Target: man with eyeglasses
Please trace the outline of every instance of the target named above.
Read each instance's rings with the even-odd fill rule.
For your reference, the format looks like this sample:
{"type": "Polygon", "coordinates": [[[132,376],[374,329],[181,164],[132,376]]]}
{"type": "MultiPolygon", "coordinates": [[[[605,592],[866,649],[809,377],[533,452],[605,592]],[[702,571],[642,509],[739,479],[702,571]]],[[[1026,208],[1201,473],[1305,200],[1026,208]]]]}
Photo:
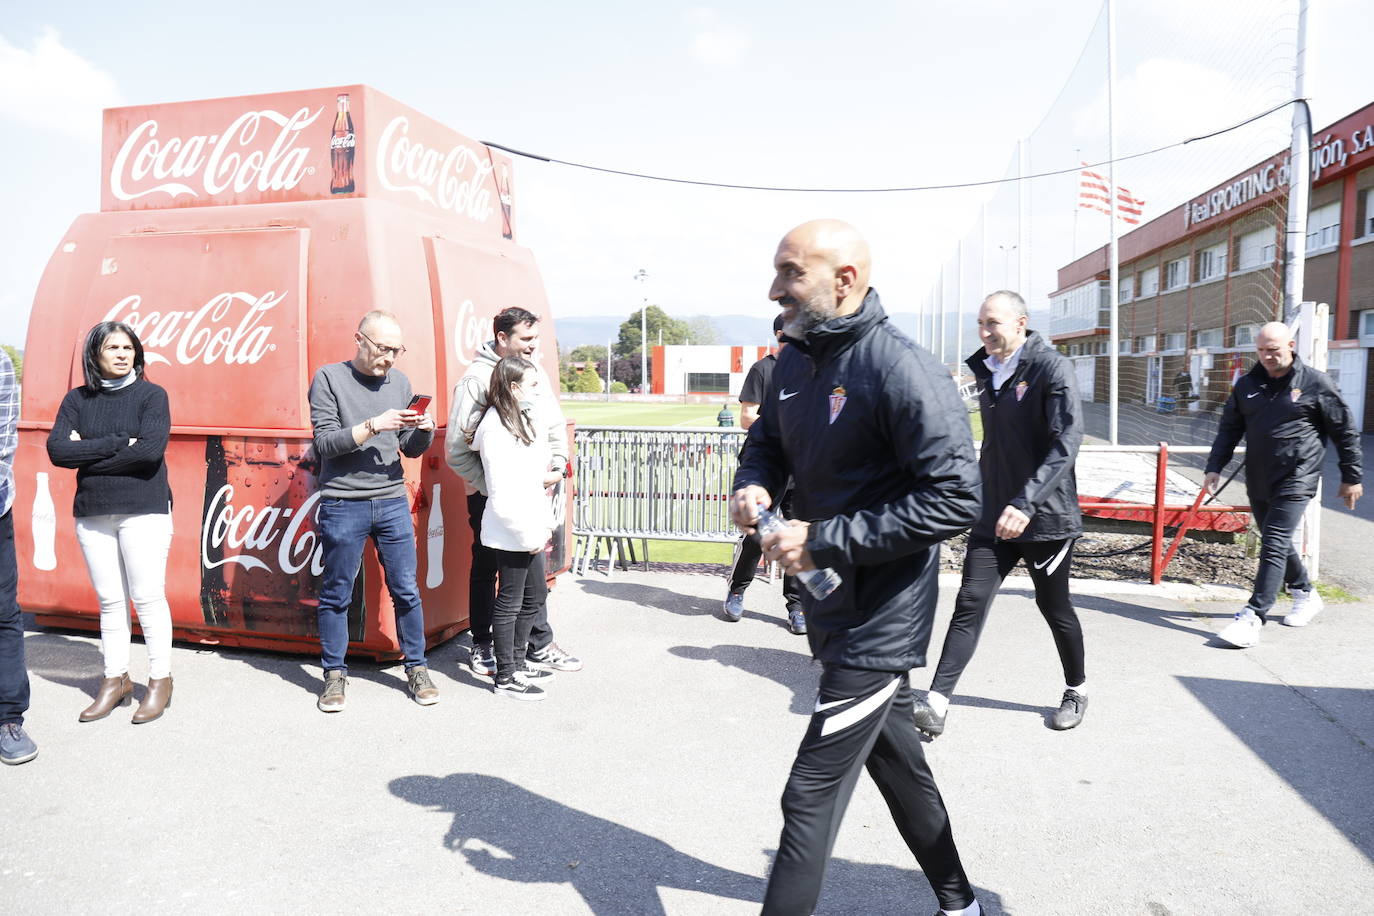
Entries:
{"type": "Polygon", "coordinates": [[[319,482],[321,494],[317,518],[324,569],[318,597],[318,622],[325,686],[317,704],[324,713],[344,710],[347,667],[344,660],[349,640],[347,615],[366,540],[373,539],[392,601],[411,696],[420,706],[437,703],[440,696],[430,677],[426,661],[423,611],[416,578],[417,561],[413,527],[400,456],[419,457],[431,445],[435,423],[429,414],[411,410],[412,390],[408,378],[393,365],[405,352],[401,327],[393,314],[376,309],[364,315],[354,336],[357,349],[352,360],[327,364],[316,371],[309,393],[315,452],[320,461],[319,482]]]}

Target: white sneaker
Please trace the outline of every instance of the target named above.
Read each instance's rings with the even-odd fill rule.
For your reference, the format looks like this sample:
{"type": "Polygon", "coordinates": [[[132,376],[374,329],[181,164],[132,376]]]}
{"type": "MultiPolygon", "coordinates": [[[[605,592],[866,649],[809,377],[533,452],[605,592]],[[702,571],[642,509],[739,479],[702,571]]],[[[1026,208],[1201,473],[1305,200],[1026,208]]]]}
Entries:
{"type": "Polygon", "coordinates": [[[1255,613],[1247,607],[1235,615],[1235,620],[1216,635],[1218,639],[1236,648],[1249,648],[1258,644],[1261,630],[1263,623],[1255,613]]]}
{"type": "Polygon", "coordinates": [[[1291,612],[1283,618],[1283,624],[1292,627],[1304,627],[1324,608],[1324,602],[1321,596],[1314,587],[1306,592],[1298,591],[1293,593],[1293,603],[1291,612]]]}

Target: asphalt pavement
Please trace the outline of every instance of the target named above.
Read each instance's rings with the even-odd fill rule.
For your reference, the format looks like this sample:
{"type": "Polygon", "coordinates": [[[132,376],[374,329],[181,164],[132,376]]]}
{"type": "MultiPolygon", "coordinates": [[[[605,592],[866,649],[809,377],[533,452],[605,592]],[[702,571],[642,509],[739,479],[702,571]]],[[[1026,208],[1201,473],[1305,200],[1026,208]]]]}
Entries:
{"type": "MultiPolygon", "coordinates": [[[[314,707],[320,676],[316,660],[240,650],[176,647],[174,703],[161,721],[133,727],[128,707],[97,723],[77,723],[100,677],[98,641],[89,634],[31,629],[26,642],[34,692],[28,727],[42,749],[35,762],[0,770],[0,884],[7,913],[371,913],[740,914],[757,912],[781,823],[778,798],[813,699],[818,670],[786,625],[778,586],[756,581],[739,624],[716,618],[725,582],[703,574],[622,571],[560,581],[550,608],[560,644],[585,658],[585,671],[557,675],[543,704],[499,698],[464,668],[466,636],[432,651],[441,704],[424,709],[408,701],[399,667],[353,666],[346,712],[325,716],[314,707]]],[[[1009,580],[949,713],[947,732],[927,746],[971,880],[990,915],[1374,913],[1374,603],[1332,605],[1305,630],[1269,626],[1254,650],[1223,649],[1211,638],[1245,600],[1235,591],[1080,582],[1076,594],[1087,642],[1090,703],[1083,726],[1061,734],[1046,727],[1063,687],[1052,642],[1022,579],[1009,580]]],[[[937,905],[872,784],[862,777],[839,835],[818,912],[826,914],[933,914],[937,905]]],[[[956,580],[944,578],[936,641],[943,638],[956,580]]],[[[134,678],[145,680],[143,648],[134,647],[134,678]]]]}

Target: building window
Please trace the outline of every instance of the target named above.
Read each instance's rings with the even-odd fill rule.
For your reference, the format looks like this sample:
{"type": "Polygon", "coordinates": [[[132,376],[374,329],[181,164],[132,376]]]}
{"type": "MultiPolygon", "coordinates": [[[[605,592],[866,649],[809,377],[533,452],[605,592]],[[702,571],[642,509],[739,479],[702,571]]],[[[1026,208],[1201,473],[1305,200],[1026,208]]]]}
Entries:
{"type": "Polygon", "coordinates": [[[1126,276],[1119,279],[1118,300],[1121,303],[1129,302],[1133,298],[1134,286],[1134,278],[1130,276],[1126,276]]]}
{"type": "Polygon", "coordinates": [[[1165,339],[1165,351],[1180,351],[1186,348],[1186,332],[1174,332],[1166,334],[1165,339]]]}
{"type": "Polygon", "coordinates": [[[687,387],[689,392],[696,393],[729,393],[729,373],[687,373],[687,387]]]}
{"type": "Polygon", "coordinates": [[[1364,217],[1363,220],[1363,235],[1367,237],[1374,236],[1374,188],[1363,190],[1362,194],[1364,207],[1363,208],[1364,217]]]}
{"type": "Polygon", "coordinates": [[[1306,248],[1308,253],[1336,247],[1339,242],[1341,216],[1340,211],[1340,202],[1338,201],[1312,210],[1309,215],[1306,248]]]}
{"type": "Polygon", "coordinates": [[[1197,280],[1201,282],[1221,277],[1226,273],[1227,255],[1227,246],[1223,243],[1198,251],[1197,280]]]}
{"type": "Polygon", "coordinates": [[[1196,346],[1200,348],[1219,348],[1223,346],[1223,332],[1221,328],[1214,328],[1197,331],[1196,339],[1196,346]]]}
{"type": "Polygon", "coordinates": [[[1374,311],[1364,311],[1360,313],[1359,336],[1362,338],[1374,338],[1374,311]]]}
{"type": "Polygon", "coordinates": [[[1155,335],[1148,335],[1135,338],[1134,352],[1138,354],[1153,351],[1155,343],[1155,335]]]}
{"type": "Polygon", "coordinates": [[[1159,287],[1159,271],[1158,267],[1152,267],[1140,272],[1138,276],[1139,283],[1140,297],[1147,297],[1156,295],[1159,287]]]}
{"type": "Polygon", "coordinates": [[[1237,270],[1245,270],[1269,264],[1274,260],[1276,251],[1275,234],[1273,228],[1263,228],[1241,236],[1237,242],[1237,270]]]}
{"type": "Polygon", "coordinates": [[[1169,291],[1178,289],[1187,285],[1189,281],[1188,274],[1188,258],[1184,257],[1167,262],[1165,266],[1165,277],[1164,290],[1169,291]]]}
{"type": "Polygon", "coordinates": [[[1257,324],[1236,325],[1235,332],[1235,346],[1240,347],[1246,347],[1253,346],[1259,327],[1257,324]]]}
{"type": "Polygon", "coordinates": [[[1119,341],[1118,350],[1119,354],[1131,354],[1132,340],[1129,338],[1121,338],[1119,341]]]}

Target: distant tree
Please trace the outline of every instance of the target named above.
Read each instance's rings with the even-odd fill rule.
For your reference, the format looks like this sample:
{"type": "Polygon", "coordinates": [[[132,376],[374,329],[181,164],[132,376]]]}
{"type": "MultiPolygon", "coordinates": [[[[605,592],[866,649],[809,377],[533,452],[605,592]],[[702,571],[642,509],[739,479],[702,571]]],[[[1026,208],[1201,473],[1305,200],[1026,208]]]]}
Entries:
{"type": "Polygon", "coordinates": [[[618,358],[614,360],[612,369],[613,391],[615,383],[620,383],[628,389],[640,386],[640,366],[637,352],[634,359],[622,359],[618,358]]]}
{"type": "Polygon", "coordinates": [[[720,343],[720,335],[719,330],[711,319],[706,316],[696,316],[685,320],[692,345],[713,345],[720,343]]]}
{"type": "MultiPolygon", "coordinates": [[[[645,318],[650,346],[657,345],[661,336],[663,345],[674,345],[686,343],[690,334],[690,330],[686,322],[670,318],[659,306],[649,305],[645,311],[645,318]]],[[[641,342],[641,313],[637,309],[620,327],[619,340],[615,349],[618,356],[638,359],[641,342]]]]}
{"type": "Polygon", "coordinates": [[[577,374],[570,391],[578,393],[595,393],[604,392],[605,386],[603,381],[592,368],[588,368],[577,374]]]}
{"type": "Polygon", "coordinates": [[[13,364],[17,384],[22,384],[23,366],[23,353],[15,347],[11,345],[0,345],[0,347],[10,358],[13,364]]]}
{"type": "Polygon", "coordinates": [[[625,383],[618,381],[613,381],[611,385],[611,394],[620,394],[627,393],[629,390],[625,383]]]}

